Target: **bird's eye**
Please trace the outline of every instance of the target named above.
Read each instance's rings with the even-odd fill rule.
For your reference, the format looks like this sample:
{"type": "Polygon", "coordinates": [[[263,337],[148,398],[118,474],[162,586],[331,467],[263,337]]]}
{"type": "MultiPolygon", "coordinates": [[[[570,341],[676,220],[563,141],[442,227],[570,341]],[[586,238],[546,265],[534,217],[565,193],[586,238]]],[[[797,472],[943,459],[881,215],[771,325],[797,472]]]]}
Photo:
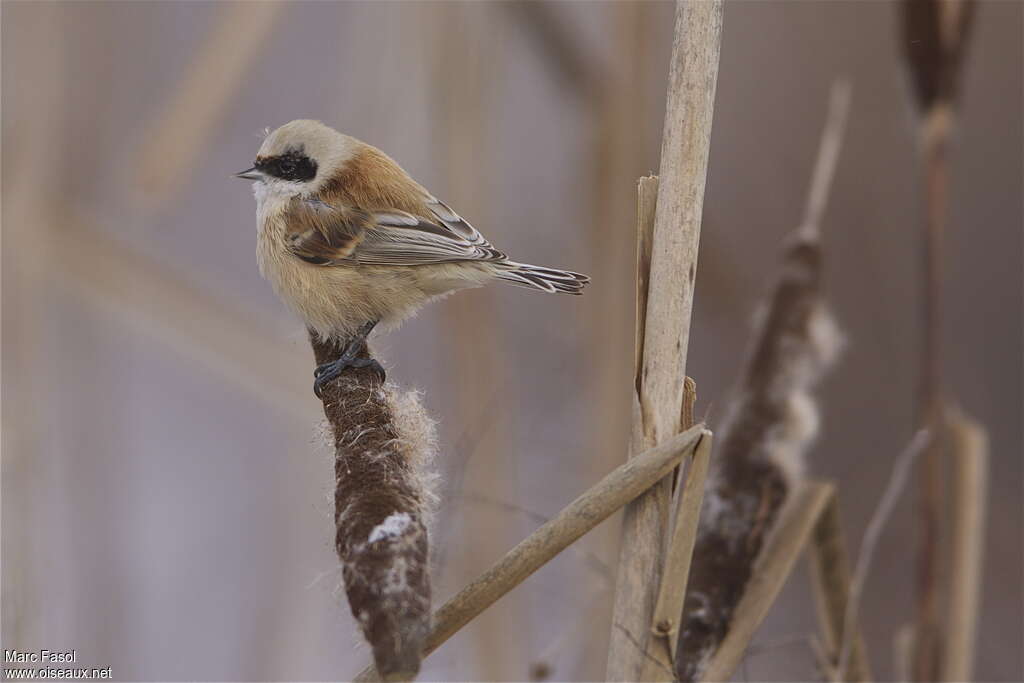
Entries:
{"type": "Polygon", "coordinates": [[[311,180],[316,176],[317,164],[308,157],[300,153],[293,152],[274,157],[268,164],[267,172],[271,175],[286,181],[303,182],[311,180]]]}

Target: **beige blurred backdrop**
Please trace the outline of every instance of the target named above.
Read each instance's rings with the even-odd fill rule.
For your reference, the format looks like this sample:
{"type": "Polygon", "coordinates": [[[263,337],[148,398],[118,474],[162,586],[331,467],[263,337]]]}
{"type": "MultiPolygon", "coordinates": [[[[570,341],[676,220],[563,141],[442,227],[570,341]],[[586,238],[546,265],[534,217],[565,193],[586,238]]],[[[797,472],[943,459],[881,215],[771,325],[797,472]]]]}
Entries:
{"type": "MultiPolygon", "coordinates": [[[[345,603],[332,544],[332,460],[320,434],[321,407],[311,394],[312,358],[301,326],[259,277],[255,262],[255,208],[250,186],[229,176],[250,165],[265,127],[311,116],[380,147],[517,259],[589,272],[595,281],[584,298],[550,297],[502,286],[463,293],[431,308],[376,346],[395,382],[420,389],[440,429],[441,504],[434,532],[437,601],[447,597],[624,457],[632,359],[634,178],[657,169],[673,9],[669,3],[392,3],[10,2],[2,3],[3,243],[2,637],[5,649],[77,648],[81,666],[111,667],[120,680],[323,680],[349,677],[369,658],[345,603]]],[[[823,432],[808,456],[812,473],[838,480],[845,526],[854,552],[897,454],[912,434],[917,357],[920,184],[913,114],[897,44],[897,6],[889,2],[727,2],[689,368],[699,387],[698,412],[719,420],[746,347],[753,313],[774,272],[780,239],[799,221],[832,80],[845,76],[854,86],[850,124],[825,222],[829,291],[849,343],[839,366],[822,386],[823,432]]],[[[947,264],[946,368],[953,393],[990,430],[992,465],[984,591],[976,672],[980,680],[1022,679],[1021,511],[1022,317],[1022,4],[985,1],[978,9],[964,80],[962,115],[955,142],[947,264]]],[[[603,675],[619,519],[618,515],[535,575],[427,660],[422,680],[524,680],[546,668],[554,680],[594,680],[603,675]]],[[[892,635],[912,614],[914,507],[909,494],[882,540],[863,604],[864,629],[878,677],[890,678],[892,635]]],[[[808,636],[815,626],[806,573],[799,569],[763,626],[737,680],[808,680],[816,676],[808,636]]]]}

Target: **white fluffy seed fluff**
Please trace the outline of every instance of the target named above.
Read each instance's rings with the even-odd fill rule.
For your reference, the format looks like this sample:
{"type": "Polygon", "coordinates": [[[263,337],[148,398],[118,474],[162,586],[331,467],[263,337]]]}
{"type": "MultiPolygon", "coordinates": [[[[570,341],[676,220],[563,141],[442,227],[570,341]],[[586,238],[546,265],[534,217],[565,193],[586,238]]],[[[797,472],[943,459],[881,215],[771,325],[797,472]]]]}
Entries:
{"type": "Polygon", "coordinates": [[[408,513],[402,512],[397,512],[390,515],[373,529],[369,535],[368,542],[371,543],[384,539],[397,537],[403,533],[411,522],[412,518],[408,513]]]}

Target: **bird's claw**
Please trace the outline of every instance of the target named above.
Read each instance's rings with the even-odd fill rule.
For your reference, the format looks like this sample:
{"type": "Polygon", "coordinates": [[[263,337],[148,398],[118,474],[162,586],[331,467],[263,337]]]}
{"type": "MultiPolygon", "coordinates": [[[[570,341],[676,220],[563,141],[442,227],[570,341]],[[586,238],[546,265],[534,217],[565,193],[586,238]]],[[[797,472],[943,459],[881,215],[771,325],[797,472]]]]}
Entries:
{"type": "Polygon", "coordinates": [[[314,392],[317,397],[322,399],[323,388],[329,383],[340,376],[346,368],[372,368],[381,384],[386,380],[386,372],[377,360],[370,358],[348,358],[344,355],[336,360],[319,365],[314,372],[314,392]]]}
{"type": "Polygon", "coordinates": [[[350,366],[356,368],[371,368],[375,373],[379,382],[382,384],[386,381],[386,372],[382,365],[376,360],[372,358],[356,358],[350,364],[350,366]]]}

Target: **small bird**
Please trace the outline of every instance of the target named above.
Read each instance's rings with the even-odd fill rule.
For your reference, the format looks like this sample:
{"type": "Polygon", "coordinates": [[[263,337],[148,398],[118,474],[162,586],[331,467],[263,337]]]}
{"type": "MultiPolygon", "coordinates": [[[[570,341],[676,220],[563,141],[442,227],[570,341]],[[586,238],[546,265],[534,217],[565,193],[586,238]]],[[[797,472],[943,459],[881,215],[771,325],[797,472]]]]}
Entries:
{"type": "Polygon", "coordinates": [[[319,398],[325,384],[339,376],[346,367],[374,367],[383,381],[384,371],[374,359],[358,358],[373,328],[393,329],[428,302],[460,289],[480,286],[494,279],[551,293],[580,294],[590,278],[578,273],[514,262],[490,244],[475,228],[416,182],[384,152],[313,120],[294,120],[269,133],[260,148],[253,167],[234,175],[252,181],[257,204],[259,268],[280,296],[321,339],[340,344],[344,353],[335,361],[317,366],[313,390],[319,398]]]}

